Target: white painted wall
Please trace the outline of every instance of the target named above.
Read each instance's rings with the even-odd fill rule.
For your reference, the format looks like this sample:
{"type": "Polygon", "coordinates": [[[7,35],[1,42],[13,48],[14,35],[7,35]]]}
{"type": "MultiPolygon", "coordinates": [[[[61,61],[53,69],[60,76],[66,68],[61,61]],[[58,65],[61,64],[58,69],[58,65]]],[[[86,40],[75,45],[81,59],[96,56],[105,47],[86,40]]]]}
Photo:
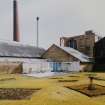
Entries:
{"type": "Polygon", "coordinates": [[[80,68],[80,62],[63,62],[61,68],[63,71],[72,71],[76,72],[80,71],[81,66],[80,68]]]}
{"type": "MultiPolygon", "coordinates": [[[[36,73],[41,72],[52,71],[53,70],[53,66],[51,66],[51,62],[47,62],[47,60],[45,59],[35,59],[21,58],[16,58],[2,57],[1,59],[0,57],[0,62],[8,62],[6,63],[11,62],[19,62],[23,63],[23,73],[35,73],[38,72],[36,73]]],[[[61,65],[61,70],[66,71],[80,71],[80,63],[78,62],[62,62],[61,65]]]]}
{"type": "Polygon", "coordinates": [[[40,61],[36,62],[33,63],[31,62],[25,63],[23,63],[23,73],[37,73],[41,72],[52,71],[52,68],[50,67],[50,63],[46,61],[40,61]]]}

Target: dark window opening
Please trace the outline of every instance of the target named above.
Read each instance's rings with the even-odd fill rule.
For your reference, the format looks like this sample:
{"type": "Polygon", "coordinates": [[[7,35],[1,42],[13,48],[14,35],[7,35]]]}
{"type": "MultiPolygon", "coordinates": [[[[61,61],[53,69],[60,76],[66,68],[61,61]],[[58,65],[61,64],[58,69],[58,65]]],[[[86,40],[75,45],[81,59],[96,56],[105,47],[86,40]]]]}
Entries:
{"type": "Polygon", "coordinates": [[[70,41],[69,39],[68,46],[72,48],[77,49],[77,44],[76,40],[72,39],[70,41]]]}

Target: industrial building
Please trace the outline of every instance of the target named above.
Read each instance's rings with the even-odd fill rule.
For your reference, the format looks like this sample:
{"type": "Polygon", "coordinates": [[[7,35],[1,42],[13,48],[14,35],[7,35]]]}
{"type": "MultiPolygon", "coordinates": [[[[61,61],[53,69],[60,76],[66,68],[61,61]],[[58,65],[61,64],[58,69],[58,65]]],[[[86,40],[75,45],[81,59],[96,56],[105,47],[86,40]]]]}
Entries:
{"type": "Polygon", "coordinates": [[[41,60],[41,56],[44,52],[45,50],[42,48],[37,47],[24,44],[23,44],[19,42],[20,40],[19,26],[18,17],[18,5],[17,0],[13,0],[13,41],[4,41],[0,40],[0,71],[6,73],[22,73],[27,71],[27,70],[31,72],[33,69],[35,70],[38,68],[34,69],[35,67],[34,66],[36,62],[42,62],[45,60],[41,60]]]}
{"type": "MultiPolygon", "coordinates": [[[[86,67],[89,71],[91,69],[90,62],[90,57],[93,57],[93,49],[95,41],[95,35],[92,31],[88,31],[83,35],[68,38],[64,37],[60,38],[60,46],[53,44],[46,52],[45,49],[41,48],[38,46],[37,47],[24,44],[23,44],[19,42],[20,40],[19,28],[17,2],[16,0],[13,0],[13,41],[10,42],[6,41],[0,41],[0,71],[6,73],[26,73],[30,74],[38,72],[53,71],[75,71],[86,70],[86,67]]],[[[37,44],[38,45],[38,41],[37,44]]]]}
{"type": "Polygon", "coordinates": [[[20,41],[19,25],[18,18],[18,5],[17,0],[13,0],[13,41],[0,41],[0,72],[7,73],[26,73],[30,74],[38,72],[53,71],[71,71],[75,70],[79,71],[80,70],[78,62],[69,62],[69,65],[65,65],[68,63],[66,63],[67,61],[62,62],[62,69],[58,67],[58,63],[60,62],[54,62],[52,58],[51,61],[48,61],[48,59],[43,57],[42,55],[47,52],[42,48],[28,45],[20,43],[19,41],[20,41]],[[75,65],[78,65],[77,69],[76,67],[75,69],[75,65]]]}
{"type": "Polygon", "coordinates": [[[93,50],[95,42],[100,39],[100,37],[96,35],[93,31],[89,30],[90,31],[86,31],[83,35],[78,35],[70,37],[61,37],[60,40],[60,46],[69,47],[73,48],[81,52],[90,57],[93,57],[93,50]]]}

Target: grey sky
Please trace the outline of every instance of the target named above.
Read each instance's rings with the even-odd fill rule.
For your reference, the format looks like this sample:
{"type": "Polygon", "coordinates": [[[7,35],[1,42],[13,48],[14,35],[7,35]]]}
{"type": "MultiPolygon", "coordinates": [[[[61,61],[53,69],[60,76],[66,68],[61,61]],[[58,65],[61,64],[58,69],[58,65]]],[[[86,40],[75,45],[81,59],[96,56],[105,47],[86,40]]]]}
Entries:
{"type": "MultiPolygon", "coordinates": [[[[105,7],[105,0],[18,0],[19,21],[19,25],[21,38],[21,42],[23,42],[34,45],[36,44],[36,21],[35,19],[38,15],[40,18],[40,46],[46,48],[50,46],[51,44],[55,43],[59,43],[59,37],[61,36],[65,36],[76,35],[84,33],[85,30],[91,29],[95,32],[103,36],[105,35],[105,11],[104,13],[105,7]]],[[[12,1],[14,0],[0,0],[0,39],[5,40],[12,40],[12,28],[13,20],[12,14],[13,16],[12,9],[13,6],[12,1]]]]}

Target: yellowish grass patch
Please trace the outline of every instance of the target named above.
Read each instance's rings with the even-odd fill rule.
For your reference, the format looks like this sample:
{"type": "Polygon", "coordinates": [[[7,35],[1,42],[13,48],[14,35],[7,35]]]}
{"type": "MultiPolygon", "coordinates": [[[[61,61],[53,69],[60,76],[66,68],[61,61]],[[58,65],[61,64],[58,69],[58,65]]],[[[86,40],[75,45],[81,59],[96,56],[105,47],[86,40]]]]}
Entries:
{"type": "MultiPolygon", "coordinates": [[[[105,96],[100,97],[96,98],[90,98],[82,94],[72,90],[65,88],[64,85],[70,85],[68,86],[84,84],[89,83],[89,81],[85,73],[79,73],[77,74],[72,74],[73,75],[79,75],[76,77],[69,77],[71,74],[66,75],[64,76],[58,76],[56,77],[60,77],[64,78],[61,80],[68,80],[77,79],[80,81],[76,82],[70,82],[64,83],[66,82],[60,83],[58,81],[59,79],[41,78],[25,77],[27,76],[17,75],[19,74],[15,75],[11,74],[12,75],[6,74],[0,74],[0,79],[5,78],[15,78],[15,80],[11,81],[6,81],[3,83],[0,82],[0,88],[41,88],[41,90],[33,94],[31,99],[29,100],[0,100],[0,105],[105,105],[105,101],[100,101],[105,99],[105,96]]],[[[100,84],[104,86],[105,86],[105,81],[99,81],[95,80],[94,82],[98,83],[96,84],[100,84]]],[[[99,76],[105,77],[105,76],[104,72],[103,74],[96,74],[99,76]]]]}

